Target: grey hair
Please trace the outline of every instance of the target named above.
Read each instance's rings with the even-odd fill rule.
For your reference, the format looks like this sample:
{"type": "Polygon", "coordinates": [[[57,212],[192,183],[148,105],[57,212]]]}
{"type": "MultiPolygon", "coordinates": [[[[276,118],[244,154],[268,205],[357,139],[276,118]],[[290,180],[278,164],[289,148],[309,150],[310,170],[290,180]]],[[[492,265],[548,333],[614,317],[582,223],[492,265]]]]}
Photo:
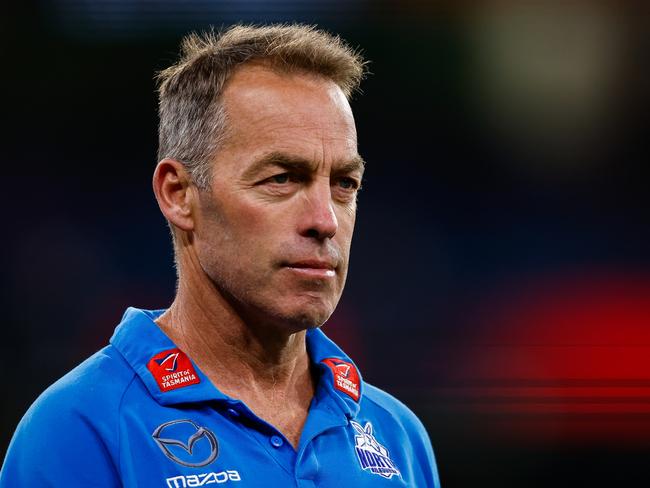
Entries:
{"type": "Polygon", "coordinates": [[[184,38],[181,45],[181,57],[179,61],[156,75],[159,97],[159,138],[158,161],[167,158],[178,160],[183,163],[197,187],[203,190],[210,189],[212,162],[216,152],[227,136],[227,114],[220,99],[226,82],[238,66],[249,61],[259,60],[267,63],[271,68],[287,72],[300,71],[317,74],[334,81],[349,99],[364,77],[366,64],[359,52],[352,48],[339,37],[318,29],[314,26],[299,24],[276,24],[267,26],[235,25],[218,34],[213,31],[201,34],[191,33],[184,38]]]}

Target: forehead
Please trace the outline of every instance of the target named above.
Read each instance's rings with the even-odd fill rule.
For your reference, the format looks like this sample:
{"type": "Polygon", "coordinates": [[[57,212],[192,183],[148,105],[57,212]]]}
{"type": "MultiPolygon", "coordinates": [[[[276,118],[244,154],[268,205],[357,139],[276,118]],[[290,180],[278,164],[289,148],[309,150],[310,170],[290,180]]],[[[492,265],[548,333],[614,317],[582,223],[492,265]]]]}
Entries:
{"type": "Polygon", "coordinates": [[[356,152],[356,132],[351,109],[343,92],[333,81],[320,76],[307,73],[288,73],[278,72],[262,65],[248,64],[237,69],[226,85],[222,97],[228,120],[229,137],[224,145],[239,149],[245,149],[252,152],[289,150],[293,152],[300,151],[305,158],[344,158],[356,152]]]}

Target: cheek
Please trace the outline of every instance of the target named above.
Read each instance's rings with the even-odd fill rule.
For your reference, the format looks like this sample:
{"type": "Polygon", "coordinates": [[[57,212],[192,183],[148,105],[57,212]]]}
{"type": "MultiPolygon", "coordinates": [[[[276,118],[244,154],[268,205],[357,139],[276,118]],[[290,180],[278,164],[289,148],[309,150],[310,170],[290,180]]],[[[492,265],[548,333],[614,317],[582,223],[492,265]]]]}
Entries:
{"type": "Polygon", "coordinates": [[[236,209],[233,218],[236,219],[233,226],[234,236],[243,249],[247,249],[258,256],[271,254],[292,238],[292,223],[291,209],[274,208],[265,203],[249,205],[243,205],[236,209]]]}
{"type": "Polygon", "coordinates": [[[342,215],[338,217],[339,227],[337,232],[338,242],[340,243],[341,249],[346,251],[346,254],[349,254],[351,243],[355,225],[356,214],[347,212],[342,215]]]}
{"type": "Polygon", "coordinates": [[[202,229],[206,235],[206,239],[221,237],[229,241],[236,241],[246,245],[246,240],[250,234],[257,232],[264,226],[265,222],[264,214],[258,206],[244,202],[239,200],[236,194],[221,198],[217,201],[209,201],[203,208],[201,213],[204,225],[202,229]]]}
{"type": "Polygon", "coordinates": [[[274,237],[285,235],[287,230],[284,226],[284,222],[288,220],[286,212],[277,215],[269,211],[269,204],[264,204],[236,201],[228,201],[206,214],[200,230],[200,240],[203,256],[211,255],[214,260],[229,263],[228,267],[239,269],[243,272],[257,268],[269,260],[264,257],[273,253],[275,241],[274,237]]]}

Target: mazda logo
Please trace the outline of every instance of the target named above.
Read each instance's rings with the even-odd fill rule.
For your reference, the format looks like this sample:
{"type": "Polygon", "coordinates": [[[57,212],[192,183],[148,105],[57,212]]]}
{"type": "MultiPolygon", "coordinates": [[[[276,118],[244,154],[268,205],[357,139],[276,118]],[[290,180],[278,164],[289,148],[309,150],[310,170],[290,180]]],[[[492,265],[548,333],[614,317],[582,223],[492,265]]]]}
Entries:
{"type": "Polygon", "coordinates": [[[187,467],[202,467],[211,463],[217,458],[219,449],[216,436],[209,430],[188,419],[170,421],[159,425],[151,435],[162,451],[170,460],[187,467]]]}

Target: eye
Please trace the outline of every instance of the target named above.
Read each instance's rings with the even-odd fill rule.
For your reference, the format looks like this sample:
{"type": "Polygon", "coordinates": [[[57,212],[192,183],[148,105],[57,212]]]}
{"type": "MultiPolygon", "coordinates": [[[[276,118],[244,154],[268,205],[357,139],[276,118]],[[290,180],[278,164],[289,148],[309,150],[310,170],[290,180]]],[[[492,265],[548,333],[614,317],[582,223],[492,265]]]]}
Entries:
{"type": "Polygon", "coordinates": [[[281,174],[275,175],[270,178],[270,179],[273,183],[282,184],[289,182],[290,177],[288,173],[283,173],[281,174]]]}
{"type": "Polygon", "coordinates": [[[354,190],[358,189],[359,185],[357,181],[352,178],[346,177],[338,180],[337,184],[343,189],[348,190],[354,190]]]}

